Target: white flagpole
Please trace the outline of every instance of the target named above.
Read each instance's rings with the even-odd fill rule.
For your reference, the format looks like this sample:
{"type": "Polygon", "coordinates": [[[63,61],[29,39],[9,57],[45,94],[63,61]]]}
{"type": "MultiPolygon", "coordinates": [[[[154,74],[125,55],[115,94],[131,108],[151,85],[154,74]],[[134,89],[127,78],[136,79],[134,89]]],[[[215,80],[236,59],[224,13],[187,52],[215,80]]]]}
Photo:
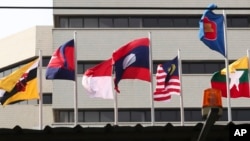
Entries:
{"type": "MultiPolygon", "coordinates": [[[[118,100],[117,93],[116,90],[115,92],[113,88],[114,99],[114,125],[118,125],[118,100]]],[[[113,72],[114,70],[115,72],[114,67],[112,63],[111,75],[112,77],[113,76],[113,72]]],[[[113,81],[111,82],[114,89],[114,85],[113,81]]],[[[113,77],[112,78],[112,80],[114,80],[113,77]]]]}
{"type": "Polygon", "coordinates": [[[153,87],[153,67],[152,52],[152,39],[151,32],[148,33],[149,38],[148,36],[149,40],[149,60],[150,76],[151,80],[150,85],[150,92],[151,108],[151,125],[154,126],[155,118],[154,106],[154,102],[153,87]]]}
{"type": "Polygon", "coordinates": [[[223,29],[224,27],[224,37],[225,53],[225,58],[226,74],[226,78],[227,92],[227,96],[228,112],[228,122],[231,122],[232,121],[231,106],[231,98],[229,84],[229,74],[228,59],[228,54],[227,39],[227,33],[226,31],[227,23],[225,11],[223,9],[224,24],[223,29]]]}
{"type": "Polygon", "coordinates": [[[178,72],[179,70],[178,74],[179,72],[180,87],[180,108],[181,122],[181,126],[184,126],[184,112],[183,101],[183,97],[182,82],[182,64],[180,52],[180,49],[178,49],[178,72]]]}
{"type": "Polygon", "coordinates": [[[247,52],[248,62],[248,80],[249,92],[250,95],[250,82],[249,84],[250,80],[249,82],[250,76],[250,70],[249,69],[250,67],[249,62],[250,64],[249,54],[250,56],[249,52],[250,50],[248,49],[247,48],[247,52]]]}
{"type": "Polygon", "coordinates": [[[74,62],[75,70],[74,74],[75,73],[74,88],[74,126],[76,126],[78,122],[78,103],[77,99],[78,101],[77,95],[78,97],[77,92],[77,39],[76,37],[77,33],[75,30],[74,35],[74,62]]]}
{"type": "Polygon", "coordinates": [[[42,57],[42,50],[39,50],[39,98],[40,96],[39,101],[39,129],[42,130],[43,128],[43,111],[42,113],[43,107],[43,100],[42,85],[42,62],[43,64],[42,57]]]}

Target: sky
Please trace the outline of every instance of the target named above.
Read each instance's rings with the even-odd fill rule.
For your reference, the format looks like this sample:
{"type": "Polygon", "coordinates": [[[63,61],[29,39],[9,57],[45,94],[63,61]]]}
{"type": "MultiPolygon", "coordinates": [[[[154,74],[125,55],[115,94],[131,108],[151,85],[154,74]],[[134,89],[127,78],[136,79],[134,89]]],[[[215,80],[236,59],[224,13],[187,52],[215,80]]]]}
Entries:
{"type": "MultiPolygon", "coordinates": [[[[0,39],[7,37],[10,35],[14,34],[27,29],[33,27],[37,25],[53,25],[53,20],[52,9],[4,9],[0,8],[0,19],[1,17],[0,24],[0,39]]],[[[52,7],[52,0],[0,0],[0,7],[7,6],[39,6],[52,7]]]]}

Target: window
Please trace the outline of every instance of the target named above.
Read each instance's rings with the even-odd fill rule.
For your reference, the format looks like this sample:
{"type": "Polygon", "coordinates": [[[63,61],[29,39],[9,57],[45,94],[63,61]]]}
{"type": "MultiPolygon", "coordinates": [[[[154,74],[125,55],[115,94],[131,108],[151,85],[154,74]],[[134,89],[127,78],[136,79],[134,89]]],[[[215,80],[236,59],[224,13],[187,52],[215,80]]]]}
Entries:
{"type": "Polygon", "coordinates": [[[89,28],[97,28],[99,26],[98,23],[98,18],[93,18],[95,17],[91,18],[93,17],[87,17],[89,18],[84,18],[84,27],[89,28]]]}
{"type": "Polygon", "coordinates": [[[112,27],[113,27],[113,22],[112,18],[99,18],[99,26],[103,28],[112,27]]]}
{"type": "MultiPolygon", "coordinates": [[[[125,15],[117,16],[104,16],[98,15],[89,17],[89,16],[82,15],[82,16],[75,17],[77,16],[58,16],[54,19],[59,19],[58,21],[56,20],[55,26],[57,27],[58,26],[62,28],[114,28],[118,27],[129,28],[136,28],[140,27],[147,28],[167,28],[171,27],[180,28],[199,27],[199,21],[201,17],[201,15],[170,15],[166,16],[162,15],[151,15],[147,16],[143,15],[135,15],[137,16],[132,15],[124,16],[125,15]]],[[[230,27],[250,27],[250,15],[228,15],[227,18],[227,26],[230,27]]]]}
{"type": "Polygon", "coordinates": [[[78,28],[83,27],[83,18],[77,17],[73,18],[70,18],[69,21],[70,25],[69,26],[74,28],[78,28]]]}
{"type": "Polygon", "coordinates": [[[128,27],[129,22],[128,24],[128,18],[114,18],[114,27],[128,27]]]}
{"type": "Polygon", "coordinates": [[[43,96],[43,104],[52,104],[52,93],[44,93],[43,96]]]}

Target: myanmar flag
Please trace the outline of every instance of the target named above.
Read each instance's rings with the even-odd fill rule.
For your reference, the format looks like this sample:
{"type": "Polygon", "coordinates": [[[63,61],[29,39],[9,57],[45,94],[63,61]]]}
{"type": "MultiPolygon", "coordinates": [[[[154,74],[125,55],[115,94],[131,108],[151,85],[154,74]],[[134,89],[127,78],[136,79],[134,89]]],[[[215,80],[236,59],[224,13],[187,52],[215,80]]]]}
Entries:
{"type": "MultiPolygon", "coordinates": [[[[248,97],[250,97],[249,88],[248,68],[248,56],[247,58],[246,56],[241,58],[229,65],[229,85],[231,98],[248,97]]],[[[211,79],[211,87],[216,89],[220,89],[222,92],[222,97],[227,97],[226,77],[226,69],[224,69],[222,70],[214,73],[214,74],[211,79]]]]}

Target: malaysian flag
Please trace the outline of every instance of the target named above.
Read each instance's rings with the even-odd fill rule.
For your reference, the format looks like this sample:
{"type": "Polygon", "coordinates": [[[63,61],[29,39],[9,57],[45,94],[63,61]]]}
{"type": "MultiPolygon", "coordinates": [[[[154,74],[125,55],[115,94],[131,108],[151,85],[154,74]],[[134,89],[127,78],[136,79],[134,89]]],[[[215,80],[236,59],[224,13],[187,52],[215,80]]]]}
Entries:
{"type": "Polygon", "coordinates": [[[171,95],[173,94],[180,95],[180,91],[181,87],[180,86],[180,82],[178,68],[178,59],[176,56],[174,59],[170,61],[163,64],[159,64],[157,68],[156,79],[156,88],[154,94],[154,101],[168,101],[171,99],[171,95]]]}

